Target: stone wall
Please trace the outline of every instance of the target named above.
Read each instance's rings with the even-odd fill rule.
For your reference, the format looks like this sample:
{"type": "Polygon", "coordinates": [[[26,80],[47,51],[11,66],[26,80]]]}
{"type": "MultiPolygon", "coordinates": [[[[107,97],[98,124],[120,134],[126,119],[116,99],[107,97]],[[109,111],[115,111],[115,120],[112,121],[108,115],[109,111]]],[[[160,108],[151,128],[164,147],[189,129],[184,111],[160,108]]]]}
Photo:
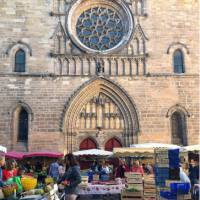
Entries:
{"type": "MultiPolygon", "coordinates": [[[[62,128],[61,124],[64,119],[62,114],[66,103],[74,92],[84,83],[90,79],[86,78],[70,78],[66,77],[58,78],[47,77],[43,78],[39,77],[5,77],[1,76],[0,81],[1,90],[0,119],[0,126],[1,144],[6,144],[6,146],[11,147],[11,143],[13,116],[13,111],[19,102],[23,102],[29,105],[32,110],[33,115],[33,119],[31,122],[29,136],[29,150],[48,149],[46,150],[55,149],[64,150],[63,143],[64,133],[60,131],[62,128]]],[[[198,144],[199,124],[198,120],[199,116],[198,102],[199,104],[199,93],[197,85],[199,84],[198,77],[188,76],[170,76],[168,77],[142,77],[130,79],[126,78],[117,78],[113,80],[125,89],[130,96],[136,108],[138,115],[140,128],[139,137],[139,142],[171,142],[171,134],[170,119],[166,116],[169,109],[176,104],[183,106],[189,113],[190,117],[186,117],[187,125],[188,144],[198,144]]],[[[99,145],[101,146],[112,136],[104,134],[99,145]]],[[[120,135],[119,138],[123,141],[120,135]]]]}

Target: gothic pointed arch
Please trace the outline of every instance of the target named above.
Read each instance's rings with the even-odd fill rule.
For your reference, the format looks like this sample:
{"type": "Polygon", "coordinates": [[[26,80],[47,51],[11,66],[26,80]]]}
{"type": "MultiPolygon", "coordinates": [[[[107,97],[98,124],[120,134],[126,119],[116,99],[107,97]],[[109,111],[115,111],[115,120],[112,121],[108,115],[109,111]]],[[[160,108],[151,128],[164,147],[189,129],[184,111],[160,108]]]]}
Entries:
{"type": "Polygon", "coordinates": [[[187,141],[187,117],[190,117],[190,115],[186,109],[182,106],[178,104],[177,104],[173,106],[168,110],[166,117],[169,117],[170,126],[171,130],[171,142],[174,144],[182,146],[186,146],[188,142],[187,141]]]}
{"type": "MultiPolygon", "coordinates": [[[[78,129],[80,129],[81,123],[76,123],[81,119],[88,119],[89,117],[93,117],[97,120],[94,123],[94,127],[89,125],[87,128],[88,133],[92,128],[97,130],[95,137],[99,137],[104,133],[103,137],[106,137],[106,130],[111,130],[115,128],[123,131],[123,146],[129,146],[133,143],[137,143],[137,137],[139,130],[139,126],[138,117],[137,113],[136,108],[132,100],[126,92],[119,85],[108,79],[101,77],[97,77],[87,82],[77,90],[67,103],[63,113],[64,117],[62,120],[62,127],[64,134],[64,145],[67,151],[73,151],[76,144],[77,137],[78,133],[78,129]],[[100,110],[98,116],[96,116],[95,112],[85,112],[84,108],[87,109],[87,105],[93,104],[97,105],[96,108],[100,110]],[[107,127],[105,120],[103,121],[101,120],[108,117],[115,122],[111,124],[118,124],[114,127],[107,127]],[[106,108],[106,103],[112,104],[112,112],[105,112],[106,108]],[[116,123],[117,119],[119,121],[116,123]],[[119,122],[122,121],[122,123],[119,122]]],[[[92,124],[92,122],[89,123],[92,124]]]]}
{"type": "Polygon", "coordinates": [[[31,123],[33,119],[33,114],[32,110],[29,105],[25,103],[20,101],[13,107],[11,111],[12,113],[12,132],[11,136],[12,146],[13,149],[18,148],[23,151],[27,151],[28,149],[28,140],[30,131],[31,123]]]}

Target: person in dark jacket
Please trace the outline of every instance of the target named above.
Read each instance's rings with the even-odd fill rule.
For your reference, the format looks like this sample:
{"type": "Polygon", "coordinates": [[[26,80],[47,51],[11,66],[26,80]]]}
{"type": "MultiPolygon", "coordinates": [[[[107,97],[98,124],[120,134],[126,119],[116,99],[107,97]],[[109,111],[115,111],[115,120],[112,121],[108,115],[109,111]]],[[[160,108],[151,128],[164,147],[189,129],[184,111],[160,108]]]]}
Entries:
{"type": "Polygon", "coordinates": [[[191,181],[192,186],[195,184],[199,183],[199,168],[198,161],[197,161],[193,159],[192,158],[189,166],[189,177],[191,181]]]}
{"type": "Polygon", "coordinates": [[[70,153],[65,156],[65,161],[68,168],[65,173],[61,179],[59,179],[58,184],[64,182],[65,188],[66,200],[76,200],[78,191],[78,187],[76,186],[81,183],[81,179],[80,168],[78,164],[78,163],[73,155],[73,154],[70,153]]]}
{"type": "Polygon", "coordinates": [[[5,158],[4,157],[0,155],[0,187],[3,187],[3,169],[2,169],[5,164],[5,158]]]}

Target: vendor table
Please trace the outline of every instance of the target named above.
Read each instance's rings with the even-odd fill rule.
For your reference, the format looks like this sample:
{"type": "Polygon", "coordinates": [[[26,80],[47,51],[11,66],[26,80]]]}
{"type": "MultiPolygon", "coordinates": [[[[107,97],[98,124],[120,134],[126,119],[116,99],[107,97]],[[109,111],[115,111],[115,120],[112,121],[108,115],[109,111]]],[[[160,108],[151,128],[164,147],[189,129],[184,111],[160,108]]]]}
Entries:
{"type": "Polygon", "coordinates": [[[121,194],[121,192],[125,187],[125,185],[124,184],[114,185],[96,185],[88,184],[88,186],[84,187],[80,187],[79,190],[79,195],[83,195],[98,194],[121,194]]]}
{"type": "Polygon", "coordinates": [[[77,200],[121,200],[121,194],[91,194],[89,195],[79,195],[77,200]]]}

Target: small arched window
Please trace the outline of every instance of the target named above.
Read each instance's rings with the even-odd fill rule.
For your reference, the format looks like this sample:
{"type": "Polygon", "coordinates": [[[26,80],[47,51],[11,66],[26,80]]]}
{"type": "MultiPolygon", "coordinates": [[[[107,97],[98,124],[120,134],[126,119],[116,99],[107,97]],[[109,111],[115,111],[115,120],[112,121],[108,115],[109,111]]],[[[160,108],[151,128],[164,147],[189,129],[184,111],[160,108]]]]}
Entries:
{"type": "Polygon", "coordinates": [[[179,49],[175,51],[173,57],[174,72],[175,73],[183,73],[185,72],[184,67],[184,59],[182,51],[179,49]]]}
{"type": "Polygon", "coordinates": [[[181,113],[177,111],[173,113],[171,117],[171,121],[172,135],[172,143],[178,145],[185,146],[187,145],[186,130],[186,123],[184,114],[181,113]]]}
{"type": "Polygon", "coordinates": [[[18,129],[18,141],[23,142],[27,142],[28,140],[28,115],[27,111],[26,111],[23,107],[19,113],[18,129]]]}
{"type": "Polygon", "coordinates": [[[25,72],[25,62],[26,58],[24,50],[20,49],[16,52],[15,57],[15,72],[25,72]]]}

